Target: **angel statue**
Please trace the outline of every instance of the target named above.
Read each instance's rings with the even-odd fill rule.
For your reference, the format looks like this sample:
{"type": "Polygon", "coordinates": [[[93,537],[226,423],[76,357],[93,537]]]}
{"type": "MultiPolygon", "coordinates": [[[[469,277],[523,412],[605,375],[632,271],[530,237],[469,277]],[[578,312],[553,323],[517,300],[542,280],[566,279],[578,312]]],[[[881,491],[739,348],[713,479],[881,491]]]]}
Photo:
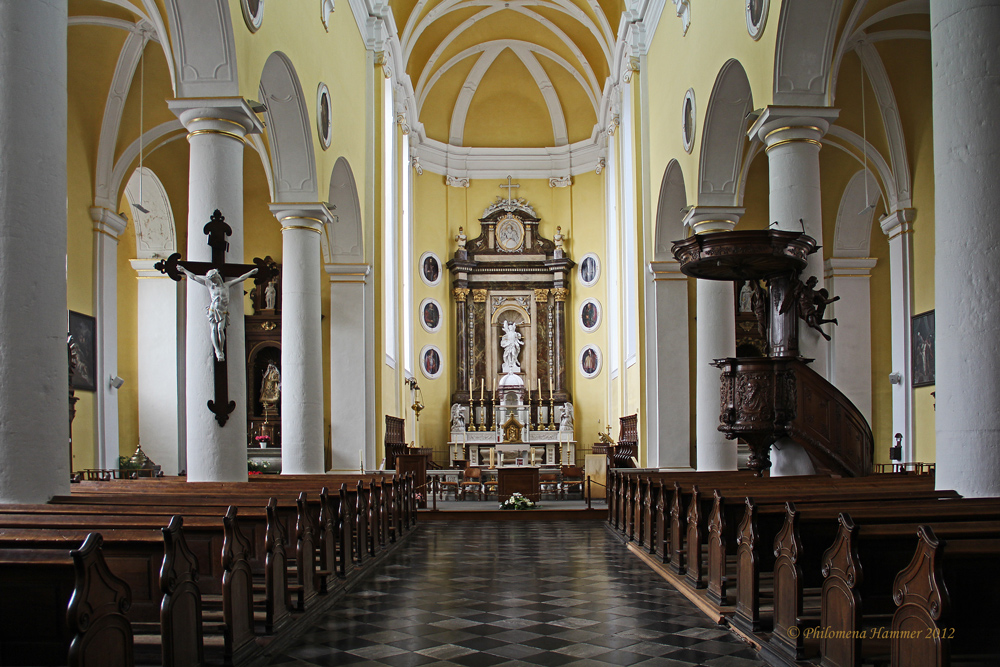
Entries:
{"type": "Polygon", "coordinates": [[[466,431],[466,424],[464,415],[461,404],[456,403],[451,406],[451,431],[466,431]]]}
{"type": "Polygon", "coordinates": [[[502,325],[504,334],[500,342],[503,351],[503,360],[502,369],[504,373],[510,374],[519,373],[521,369],[518,362],[519,348],[523,345],[522,336],[516,329],[516,324],[504,319],[502,325]]]}
{"type": "Polygon", "coordinates": [[[229,322],[230,288],[242,282],[258,272],[256,268],[240,276],[229,281],[225,281],[221,273],[216,269],[211,269],[203,276],[195,274],[182,266],[178,265],[178,269],[188,276],[188,278],[206,287],[209,291],[211,302],[205,309],[212,329],[211,334],[215,357],[219,361],[225,361],[226,328],[229,322]]]}
{"type": "Polygon", "coordinates": [[[559,429],[562,432],[572,432],[574,429],[574,411],[572,403],[566,402],[563,406],[559,429]]]}

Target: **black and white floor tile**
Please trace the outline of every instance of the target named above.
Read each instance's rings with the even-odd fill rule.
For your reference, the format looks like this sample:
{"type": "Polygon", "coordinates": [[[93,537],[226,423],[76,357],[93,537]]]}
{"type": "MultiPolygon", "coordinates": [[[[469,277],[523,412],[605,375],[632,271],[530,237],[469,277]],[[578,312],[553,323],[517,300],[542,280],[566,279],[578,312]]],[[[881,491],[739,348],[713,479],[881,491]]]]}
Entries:
{"type": "Polygon", "coordinates": [[[406,667],[411,665],[516,666],[603,666],[611,665],[745,667],[762,664],[752,650],[706,618],[681,595],[613,540],[601,522],[449,522],[424,522],[405,547],[300,639],[300,645],[273,659],[272,667],[347,665],[406,667]]]}

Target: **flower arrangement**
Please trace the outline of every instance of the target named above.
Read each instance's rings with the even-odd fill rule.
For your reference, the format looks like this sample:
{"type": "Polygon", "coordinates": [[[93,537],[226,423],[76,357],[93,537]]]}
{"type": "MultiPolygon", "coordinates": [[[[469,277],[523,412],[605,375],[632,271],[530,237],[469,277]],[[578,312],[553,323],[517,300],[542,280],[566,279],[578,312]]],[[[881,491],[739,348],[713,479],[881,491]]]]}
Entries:
{"type": "Polygon", "coordinates": [[[270,446],[270,436],[266,435],[258,435],[254,437],[254,439],[260,448],[266,448],[270,446]]]}
{"type": "Polygon", "coordinates": [[[413,495],[417,503],[418,502],[423,502],[424,498],[422,493],[418,492],[413,495]]]}
{"type": "Polygon", "coordinates": [[[526,510],[539,508],[539,504],[536,503],[523,496],[521,493],[515,492],[498,507],[502,510],[526,510]]]}
{"type": "Polygon", "coordinates": [[[267,472],[269,468],[268,462],[264,461],[258,461],[250,460],[248,463],[248,475],[252,476],[256,475],[260,475],[267,472]]]}

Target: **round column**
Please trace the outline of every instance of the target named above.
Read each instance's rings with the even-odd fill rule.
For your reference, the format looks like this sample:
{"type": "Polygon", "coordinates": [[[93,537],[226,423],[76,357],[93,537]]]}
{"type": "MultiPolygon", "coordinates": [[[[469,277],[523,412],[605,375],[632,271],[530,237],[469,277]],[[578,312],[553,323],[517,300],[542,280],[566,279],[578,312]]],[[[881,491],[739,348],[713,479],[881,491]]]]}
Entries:
{"type": "MultiPolygon", "coordinates": [[[[53,495],[69,493],[67,324],[66,317],[66,246],[67,0],[33,3],[20,0],[0,0],[0,167],[0,503],[46,503],[53,495]]],[[[106,379],[97,377],[98,388],[106,379]]]]}
{"type": "Polygon", "coordinates": [[[936,412],[936,482],[938,489],[954,489],[966,497],[1000,496],[1000,410],[1000,345],[996,342],[1000,325],[1000,310],[996,306],[996,286],[1000,278],[996,250],[1000,243],[1000,230],[994,217],[1000,208],[1000,193],[996,186],[996,175],[1000,170],[1000,129],[993,118],[1000,103],[1000,84],[995,73],[995,57],[1000,39],[1000,5],[969,0],[931,0],[935,189],[936,412]]]}
{"type": "Polygon", "coordinates": [[[468,390],[471,373],[469,357],[470,342],[468,338],[467,315],[467,302],[469,291],[468,286],[458,285],[452,289],[456,307],[456,315],[455,319],[456,333],[457,381],[456,395],[468,390]]]}
{"type": "MultiPolygon", "coordinates": [[[[557,287],[552,290],[554,301],[554,342],[555,350],[566,350],[566,306],[569,290],[564,287],[557,287]]],[[[557,353],[552,356],[555,363],[555,368],[549,370],[555,392],[563,395],[566,385],[566,358],[568,351],[561,354],[557,353]]]]}
{"type": "MultiPolygon", "coordinates": [[[[186,293],[186,368],[187,480],[192,481],[247,481],[246,365],[243,285],[231,287],[228,324],[226,332],[229,398],[238,406],[224,426],[220,426],[206,404],[214,398],[214,356],[206,310],[210,302],[208,290],[200,285],[188,282],[186,293]]],[[[228,263],[244,263],[243,224],[243,155],[245,134],[260,130],[259,122],[242,99],[229,98],[192,100],[182,99],[170,101],[169,106],[189,131],[189,190],[187,247],[184,260],[211,262],[211,249],[207,244],[207,235],[202,231],[215,209],[219,209],[232,229],[226,259],[228,263]]]]}
{"type": "Polygon", "coordinates": [[[282,224],[282,296],[281,381],[282,449],[282,474],[316,474],[325,472],[323,416],[322,341],[321,312],[321,278],[322,274],[320,238],[324,221],[329,220],[329,212],[319,203],[305,208],[300,206],[293,210],[276,203],[270,207],[282,224]]]}

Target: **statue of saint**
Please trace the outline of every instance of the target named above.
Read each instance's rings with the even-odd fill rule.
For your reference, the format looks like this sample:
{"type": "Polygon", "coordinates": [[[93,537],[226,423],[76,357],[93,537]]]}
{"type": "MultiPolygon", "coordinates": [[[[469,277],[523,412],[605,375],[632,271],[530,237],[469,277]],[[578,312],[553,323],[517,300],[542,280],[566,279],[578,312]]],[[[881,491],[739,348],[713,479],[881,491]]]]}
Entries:
{"type": "Polygon", "coordinates": [[[574,411],[572,403],[566,402],[563,407],[560,423],[559,430],[571,432],[574,430],[574,411]]]}
{"type": "Polygon", "coordinates": [[[456,403],[451,406],[451,431],[466,431],[466,426],[465,417],[460,404],[456,403]]]}
{"type": "Polygon", "coordinates": [[[749,313],[753,311],[752,306],[752,299],[754,291],[752,284],[753,281],[747,280],[744,284],[740,292],[739,299],[739,311],[742,313],[749,313]]]}
{"type": "Polygon", "coordinates": [[[516,329],[516,325],[508,320],[504,320],[502,324],[504,334],[500,342],[503,351],[503,360],[502,369],[504,373],[510,374],[519,373],[521,369],[518,362],[519,348],[523,345],[522,336],[516,329]]]}
{"type": "Polygon", "coordinates": [[[272,311],[275,307],[276,299],[276,292],[275,281],[271,279],[267,284],[264,291],[265,304],[265,308],[272,311]]]}
{"type": "Polygon", "coordinates": [[[465,234],[462,226],[459,226],[458,234],[455,238],[459,250],[465,250],[467,241],[467,235],[465,234]]]}
{"type": "Polygon", "coordinates": [[[229,320],[230,288],[257,273],[256,268],[230,281],[225,281],[221,273],[216,269],[211,269],[204,277],[193,273],[179,264],[178,269],[188,276],[188,278],[208,288],[211,300],[210,304],[206,308],[206,313],[212,330],[211,334],[215,357],[219,361],[225,361],[226,328],[229,320]]]}
{"type": "Polygon", "coordinates": [[[268,366],[263,375],[260,393],[260,401],[267,406],[272,408],[280,401],[280,373],[273,361],[268,363],[268,366]]]}

